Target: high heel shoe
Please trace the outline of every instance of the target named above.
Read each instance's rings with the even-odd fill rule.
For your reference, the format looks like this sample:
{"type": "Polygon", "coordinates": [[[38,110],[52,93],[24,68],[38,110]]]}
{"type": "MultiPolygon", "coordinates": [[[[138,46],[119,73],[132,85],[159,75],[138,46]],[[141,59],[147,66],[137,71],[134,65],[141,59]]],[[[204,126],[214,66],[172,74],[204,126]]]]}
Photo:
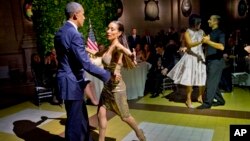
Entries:
{"type": "Polygon", "coordinates": [[[186,101],[185,103],[188,108],[193,108],[195,107],[191,104],[190,104],[186,101]]]}
{"type": "Polygon", "coordinates": [[[140,134],[138,135],[137,133],[136,135],[140,141],[146,141],[146,138],[142,129],[140,129],[140,134]]]}

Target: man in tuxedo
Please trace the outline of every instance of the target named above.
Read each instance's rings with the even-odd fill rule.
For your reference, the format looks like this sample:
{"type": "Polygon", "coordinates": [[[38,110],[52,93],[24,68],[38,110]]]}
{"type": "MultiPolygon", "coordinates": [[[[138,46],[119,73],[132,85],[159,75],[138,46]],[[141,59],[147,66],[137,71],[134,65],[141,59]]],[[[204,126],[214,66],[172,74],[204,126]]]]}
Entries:
{"type": "Polygon", "coordinates": [[[159,95],[162,91],[161,86],[163,82],[164,77],[166,77],[168,72],[173,68],[174,64],[174,56],[171,52],[164,48],[164,45],[160,43],[159,42],[156,46],[156,52],[157,54],[155,62],[152,67],[153,67],[153,70],[151,76],[152,78],[150,79],[154,82],[150,84],[153,84],[152,94],[151,98],[154,98],[159,96],[159,95]]]}
{"type": "Polygon", "coordinates": [[[131,33],[130,37],[129,35],[128,37],[128,41],[129,47],[132,52],[133,48],[136,48],[134,47],[138,44],[140,44],[140,37],[141,36],[137,35],[137,29],[136,28],[132,28],[131,33]]]}
{"type": "Polygon", "coordinates": [[[83,93],[87,82],[85,79],[84,72],[86,71],[96,77],[100,79],[104,82],[107,82],[110,78],[110,72],[100,68],[92,64],[85,49],[84,40],[80,32],[78,32],[78,28],[83,26],[85,18],[84,14],[84,10],[81,4],[75,2],[71,2],[66,5],[65,13],[67,21],[59,30],[56,34],[54,39],[54,43],[57,54],[58,64],[57,78],[59,95],[64,101],[67,115],[67,119],[65,127],[65,139],[68,141],[92,141],[90,134],[89,124],[87,110],[84,99],[84,95],[83,93]]]}

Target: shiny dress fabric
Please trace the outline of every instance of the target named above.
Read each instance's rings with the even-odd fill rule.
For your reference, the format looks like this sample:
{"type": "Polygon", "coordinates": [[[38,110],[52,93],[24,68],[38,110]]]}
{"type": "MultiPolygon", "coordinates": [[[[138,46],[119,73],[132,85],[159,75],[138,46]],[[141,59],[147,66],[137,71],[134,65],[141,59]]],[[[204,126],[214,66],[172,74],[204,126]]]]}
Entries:
{"type": "Polygon", "coordinates": [[[118,115],[124,118],[130,116],[129,109],[127,101],[126,86],[122,78],[122,75],[121,78],[119,80],[115,80],[115,74],[117,75],[121,75],[121,70],[122,64],[116,63],[118,62],[116,58],[119,58],[120,55],[124,55],[120,52],[115,52],[117,53],[113,53],[112,57],[110,56],[103,57],[104,68],[110,71],[112,75],[111,78],[108,83],[104,84],[104,87],[101,94],[100,101],[100,105],[98,106],[103,106],[108,110],[115,112],[118,115]]]}
{"type": "MultiPolygon", "coordinates": [[[[200,45],[193,47],[187,51],[177,63],[174,67],[167,75],[169,77],[173,80],[175,84],[179,84],[187,86],[204,86],[206,82],[206,76],[207,78],[206,71],[205,59],[202,46],[200,43],[200,45]]],[[[190,37],[193,43],[194,42],[201,41],[204,33],[202,30],[195,31],[188,29],[187,30],[187,31],[190,35],[190,37]]]]}

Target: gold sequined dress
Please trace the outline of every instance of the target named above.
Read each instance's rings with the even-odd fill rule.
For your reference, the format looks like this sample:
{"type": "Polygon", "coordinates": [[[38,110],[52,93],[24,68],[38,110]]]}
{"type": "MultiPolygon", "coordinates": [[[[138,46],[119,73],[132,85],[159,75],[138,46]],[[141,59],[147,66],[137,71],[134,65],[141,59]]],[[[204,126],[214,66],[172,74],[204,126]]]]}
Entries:
{"type": "Polygon", "coordinates": [[[130,116],[129,109],[127,101],[126,86],[122,78],[121,73],[122,63],[118,63],[118,58],[122,56],[123,58],[124,56],[122,55],[124,54],[119,51],[115,51],[112,55],[113,56],[103,56],[103,61],[104,67],[105,69],[110,71],[112,75],[111,78],[108,83],[104,84],[104,87],[101,94],[100,101],[100,105],[98,106],[103,106],[108,110],[115,112],[118,115],[122,117],[126,117],[130,116]],[[115,80],[116,75],[120,75],[120,79],[119,80],[115,80]]]}

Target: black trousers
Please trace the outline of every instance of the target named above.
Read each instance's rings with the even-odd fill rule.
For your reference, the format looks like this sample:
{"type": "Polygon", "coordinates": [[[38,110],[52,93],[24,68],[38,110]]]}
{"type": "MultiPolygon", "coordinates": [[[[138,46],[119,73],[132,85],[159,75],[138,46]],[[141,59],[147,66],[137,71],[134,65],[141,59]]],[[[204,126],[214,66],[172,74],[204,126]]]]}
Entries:
{"type": "Polygon", "coordinates": [[[206,92],[204,104],[207,106],[211,107],[212,105],[213,99],[215,99],[219,102],[221,103],[225,103],[225,102],[224,98],[223,98],[219,88],[219,83],[221,78],[222,72],[225,66],[225,63],[223,59],[217,60],[218,59],[214,60],[208,60],[207,63],[207,75],[206,88],[206,92]]]}
{"type": "Polygon", "coordinates": [[[162,85],[164,76],[162,75],[160,70],[157,70],[154,75],[153,81],[154,82],[150,84],[153,84],[153,88],[152,93],[154,94],[155,93],[160,94],[162,91],[162,85]]]}
{"type": "Polygon", "coordinates": [[[86,105],[85,106],[84,100],[65,100],[65,105],[67,116],[67,118],[65,128],[65,137],[66,141],[93,141],[91,136],[90,134],[90,130],[88,116],[86,105]]]}

